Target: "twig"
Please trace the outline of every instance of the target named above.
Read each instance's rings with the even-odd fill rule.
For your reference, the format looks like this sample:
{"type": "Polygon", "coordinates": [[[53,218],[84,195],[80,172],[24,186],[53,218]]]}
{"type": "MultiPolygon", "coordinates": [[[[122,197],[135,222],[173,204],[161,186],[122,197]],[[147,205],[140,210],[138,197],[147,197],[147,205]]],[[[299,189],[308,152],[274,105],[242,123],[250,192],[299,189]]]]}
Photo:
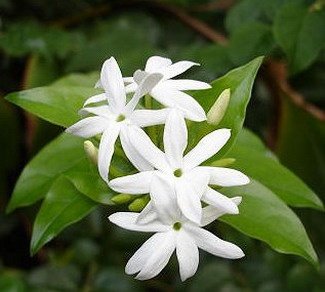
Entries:
{"type": "Polygon", "coordinates": [[[217,31],[204,22],[194,17],[189,14],[184,10],[178,7],[159,1],[155,1],[151,2],[147,1],[147,3],[152,3],[154,6],[175,16],[181,21],[200,34],[207,39],[222,45],[226,45],[228,41],[225,35],[217,31]]]}
{"type": "Polygon", "coordinates": [[[288,82],[287,75],[287,71],[286,64],[278,61],[271,60],[265,64],[268,68],[268,72],[278,91],[280,93],[287,95],[296,106],[303,109],[317,119],[324,122],[325,120],[325,111],[324,111],[312,104],[306,101],[303,96],[292,88],[288,82]]]}

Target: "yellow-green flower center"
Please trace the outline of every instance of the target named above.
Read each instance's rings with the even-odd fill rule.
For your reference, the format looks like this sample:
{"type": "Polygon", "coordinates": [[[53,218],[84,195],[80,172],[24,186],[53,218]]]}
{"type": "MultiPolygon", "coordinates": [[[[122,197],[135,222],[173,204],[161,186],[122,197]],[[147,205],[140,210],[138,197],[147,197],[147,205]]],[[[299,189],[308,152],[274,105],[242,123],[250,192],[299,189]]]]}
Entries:
{"type": "Polygon", "coordinates": [[[180,169],[176,169],[173,174],[174,174],[175,177],[181,177],[183,173],[182,170],[183,169],[178,168],[180,169]]]}
{"type": "Polygon", "coordinates": [[[120,114],[116,119],[117,122],[121,122],[125,120],[126,117],[122,114],[120,114]]]}
{"type": "Polygon", "coordinates": [[[175,222],[173,226],[173,229],[177,231],[179,231],[180,230],[182,226],[181,222],[175,222]]]}

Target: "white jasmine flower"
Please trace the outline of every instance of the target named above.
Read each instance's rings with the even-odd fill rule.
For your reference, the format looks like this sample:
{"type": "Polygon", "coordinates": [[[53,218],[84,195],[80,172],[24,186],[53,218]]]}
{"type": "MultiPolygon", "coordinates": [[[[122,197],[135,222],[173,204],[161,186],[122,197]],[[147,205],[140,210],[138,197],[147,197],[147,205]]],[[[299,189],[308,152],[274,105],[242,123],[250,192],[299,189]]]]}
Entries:
{"type": "MultiPolygon", "coordinates": [[[[190,221],[182,215],[177,208],[177,204],[173,202],[176,198],[173,189],[168,187],[163,179],[159,176],[154,176],[153,181],[154,188],[153,192],[160,196],[160,190],[165,187],[171,194],[168,198],[172,201],[167,204],[159,207],[159,211],[160,216],[152,220],[150,212],[145,211],[141,212],[145,214],[141,223],[138,221],[140,213],[124,212],[120,212],[110,215],[108,220],[121,227],[129,230],[147,232],[155,232],[155,234],[144,243],[129,260],[125,268],[127,274],[137,274],[136,279],[145,280],[152,278],[159,274],[167,264],[175,249],[179,265],[179,270],[182,282],[194,275],[198,267],[199,261],[199,256],[198,247],[214,255],[231,259],[237,259],[244,256],[243,251],[237,246],[221,239],[201,227],[210,223],[225,213],[224,211],[210,206],[203,208],[202,221],[198,224],[190,221]],[[149,216],[149,220],[145,219],[149,216]]],[[[242,201],[240,197],[230,199],[236,206],[242,201]]]]}
{"type": "MultiPolygon", "coordinates": [[[[128,77],[124,78],[124,82],[127,84],[126,89],[127,93],[136,91],[139,85],[146,76],[153,73],[158,73],[163,75],[163,78],[148,92],[152,97],[168,108],[174,108],[180,110],[186,119],[194,121],[202,121],[206,120],[206,115],[203,109],[195,99],[182,91],[188,90],[199,90],[212,88],[211,86],[204,82],[194,80],[182,79],[174,80],[172,78],[183,73],[193,66],[200,64],[187,61],[181,61],[173,64],[170,59],[157,56],[152,56],[146,62],[145,71],[137,70],[132,77],[128,77]]],[[[96,102],[102,99],[99,97],[94,97],[92,102],[96,102]]],[[[96,86],[101,88],[102,84],[99,81],[96,86]]]]}
{"type": "Polygon", "coordinates": [[[193,222],[199,223],[202,216],[201,200],[209,204],[222,209],[228,213],[237,214],[238,210],[237,206],[229,198],[207,186],[211,184],[225,187],[243,185],[249,182],[249,178],[237,170],[221,167],[216,167],[200,166],[200,164],[217,153],[226,143],[230,137],[230,129],[221,129],[214,131],[202,138],[196,146],[184,156],[184,152],[188,141],[186,124],[180,113],[176,110],[172,110],[166,120],[163,139],[164,145],[164,152],[154,145],[148,136],[141,129],[133,127],[129,127],[129,137],[134,147],[142,157],[155,169],[153,170],[148,169],[135,174],[117,178],[111,181],[109,185],[112,189],[118,192],[132,194],[142,194],[149,193],[158,213],[160,208],[170,202],[170,193],[165,190],[170,186],[175,189],[178,206],[184,215],[193,222]],[[155,175],[163,176],[167,186],[158,192],[153,192],[155,186],[152,180],[155,175]]]}
{"type": "Polygon", "coordinates": [[[150,91],[153,86],[162,78],[162,74],[151,74],[144,78],[131,99],[127,104],[126,99],[126,94],[124,85],[122,75],[116,60],[112,57],[103,64],[100,80],[105,92],[97,96],[91,98],[89,103],[99,99],[104,99],[108,104],[95,107],[86,107],[81,110],[82,113],[90,114],[94,115],[81,120],[67,129],[66,131],[75,135],[86,138],[92,137],[98,134],[102,134],[99,146],[98,159],[98,166],[101,177],[107,182],[110,162],[114,152],[114,145],[119,135],[120,135],[122,146],[130,161],[141,170],[151,169],[152,167],[144,161],[135,153],[127,135],[127,127],[130,125],[135,125],[139,127],[144,127],[164,123],[167,113],[167,109],[157,110],[135,110],[136,105],[141,97],[150,91]]]}

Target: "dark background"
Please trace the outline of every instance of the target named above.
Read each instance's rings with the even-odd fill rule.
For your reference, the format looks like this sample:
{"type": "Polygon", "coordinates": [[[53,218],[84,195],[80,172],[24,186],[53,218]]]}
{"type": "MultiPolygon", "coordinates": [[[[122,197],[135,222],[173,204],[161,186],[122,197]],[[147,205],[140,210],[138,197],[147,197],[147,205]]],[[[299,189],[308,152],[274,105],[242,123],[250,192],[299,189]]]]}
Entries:
{"type": "Polygon", "coordinates": [[[63,1],[41,0],[0,0],[0,213],[0,291],[264,291],[325,291],[325,245],[324,214],[318,211],[303,209],[295,210],[302,220],[321,260],[319,272],[299,257],[278,254],[260,242],[251,239],[220,223],[214,227],[223,238],[233,240],[245,249],[246,258],[232,262],[200,253],[200,268],[193,278],[181,284],[177,271],[177,263],[174,258],[158,278],[144,282],[139,282],[124,274],[124,266],[127,260],[143,241],[146,236],[114,228],[106,219],[108,211],[104,208],[98,209],[85,219],[70,227],[33,257],[28,256],[32,223],[39,205],[19,210],[6,216],[5,209],[15,182],[24,165],[44,145],[63,130],[47,123],[4,101],[3,97],[10,92],[45,85],[68,73],[98,71],[103,61],[110,56],[116,56],[124,75],[131,75],[136,68],[143,68],[146,58],[152,55],[167,56],[175,61],[186,59],[201,63],[201,67],[189,71],[185,76],[206,81],[212,81],[234,67],[242,65],[259,55],[267,55],[259,72],[246,118],[246,126],[258,134],[279,157],[282,162],[299,176],[324,200],[325,194],[325,98],[325,5],[323,1],[276,0],[208,1],[204,0],[136,1],[67,0],[63,1]],[[317,13],[318,19],[311,21],[307,20],[307,13],[317,13]],[[289,30],[298,23],[299,31],[289,30]],[[291,4],[287,17],[283,11],[291,4]]]}

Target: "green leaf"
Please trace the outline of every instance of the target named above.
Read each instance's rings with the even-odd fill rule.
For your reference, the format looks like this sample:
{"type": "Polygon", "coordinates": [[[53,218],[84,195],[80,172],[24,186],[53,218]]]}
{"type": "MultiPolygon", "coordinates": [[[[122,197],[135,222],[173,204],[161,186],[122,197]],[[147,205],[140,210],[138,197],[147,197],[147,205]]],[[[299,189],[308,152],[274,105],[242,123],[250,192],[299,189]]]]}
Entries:
{"type": "Polygon", "coordinates": [[[62,134],[43,148],[27,165],[24,169],[17,182],[10,201],[7,207],[7,211],[10,212],[17,208],[30,205],[43,198],[50,188],[53,182],[58,176],[72,168],[78,167],[78,169],[87,169],[89,163],[87,160],[83,150],[83,139],[66,134],[62,134]]]}
{"type": "Polygon", "coordinates": [[[290,3],[283,6],[277,15],[274,24],[274,35],[276,40],[288,57],[290,70],[292,73],[296,73],[306,68],[314,62],[323,46],[325,41],[325,10],[317,11],[311,11],[306,7],[297,3],[290,3]]]}
{"type": "Polygon", "coordinates": [[[55,182],[50,189],[47,194],[38,213],[34,223],[31,244],[31,253],[35,254],[42,246],[48,242],[66,227],[80,220],[88,214],[95,208],[97,204],[79,192],[67,178],[59,177],[55,182]]]}
{"type": "Polygon", "coordinates": [[[59,79],[51,85],[59,87],[57,86],[69,87],[73,86],[74,87],[87,87],[91,88],[94,87],[99,78],[99,73],[97,72],[92,72],[90,73],[85,74],[81,74],[73,73],[75,74],[70,74],[59,79]]]}
{"type": "Polygon", "coordinates": [[[279,132],[279,136],[277,148],[277,152],[282,163],[291,169],[309,185],[324,199],[325,189],[325,151],[325,123],[312,116],[303,109],[298,107],[294,103],[284,96],[283,101],[281,117],[281,127],[279,132]]]}
{"type": "Polygon", "coordinates": [[[240,213],[235,216],[228,215],[220,217],[220,220],[225,222],[248,236],[258,239],[265,242],[278,252],[282,253],[298,255],[304,258],[314,265],[318,266],[318,259],[302,223],[292,210],[270,190],[256,181],[252,180],[251,183],[245,186],[228,188],[221,189],[221,192],[230,196],[235,196],[240,195],[244,197],[239,207],[240,213]]]}
{"type": "Polygon", "coordinates": [[[300,179],[296,176],[288,169],[277,161],[269,150],[260,142],[256,143],[257,137],[252,133],[247,130],[243,130],[238,137],[237,142],[228,154],[230,158],[235,158],[236,160],[232,167],[239,170],[267,187],[275,194],[288,204],[295,207],[308,207],[323,210],[323,205],[321,201],[313,191],[300,179]]]}
{"type": "MultiPolygon", "coordinates": [[[[211,89],[199,92],[195,94],[196,100],[202,105],[207,113],[211,107],[215,102],[216,98],[220,95],[223,90],[230,88],[230,92],[231,94],[229,104],[224,116],[217,127],[220,128],[227,128],[232,129],[232,133],[231,138],[218,154],[211,159],[211,161],[224,156],[234,143],[238,134],[242,128],[245,117],[247,104],[249,102],[253,85],[258,69],[262,63],[263,57],[258,57],[244,66],[234,69],[222,77],[216,80],[211,83],[212,87],[211,89]]],[[[192,123],[190,132],[193,136],[189,138],[189,143],[192,147],[203,135],[216,129],[216,127],[205,123],[195,124],[192,123]]]]}
{"type": "Polygon", "coordinates": [[[85,99],[100,92],[99,90],[87,87],[71,86],[67,87],[59,86],[47,86],[11,93],[5,97],[7,100],[17,105],[35,115],[54,124],[67,127],[80,120],[80,117],[77,112],[81,109],[85,99]]]}
{"type": "Polygon", "coordinates": [[[233,7],[227,15],[225,24],[228,31],[228,32],[233,33],[238,29],[242,27],[242,25],[252,22],[256,22],[260,17],[261,19],[262,11],[262,2],[264,1],[258,0],[243,0],[245,1],[240,1],[238,4],[233,7]]]}
{"type": "Polygon", "coordinates": [[[101,178],[98,174],[96,169],[96,173],[92,173],[88,171],[77,171],[73,170],[67,172],[64,176],[70,180],[78,191],[87,196],[94,201],[102,204],[109,205],[115,204],[110,200],[112,196],[117,194],[110,189],[109,189],[107,185],[101,178]]]}
{"type": "Polygon", "coordinates": [[[268,55],[274,46],[274,42],[271,28],[265,24],[254,22],[249,22],[251,23],[244,24],[233,33],[230,38],[229,48],[229,52],[230,58],[234,64],[241,64],[245,63],[254,58],[261,55],[268,55]]]}

